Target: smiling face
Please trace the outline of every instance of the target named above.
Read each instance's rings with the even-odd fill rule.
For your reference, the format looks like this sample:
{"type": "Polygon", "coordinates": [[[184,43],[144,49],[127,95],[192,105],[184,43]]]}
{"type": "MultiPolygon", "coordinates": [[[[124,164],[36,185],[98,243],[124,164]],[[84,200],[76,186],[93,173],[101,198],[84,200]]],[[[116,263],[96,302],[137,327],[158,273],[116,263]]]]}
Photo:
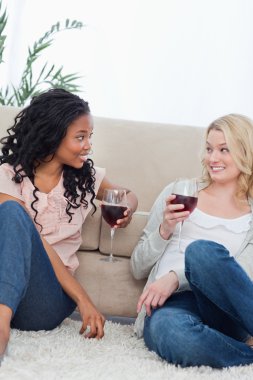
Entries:
{"type": "Polygon", "coordinates": [[[206,146],[206,152],[204,158],[204,162],[212,181],[225,184],[230,182],[237,183],[238,178],[241,172],[237,167],[232,157],[227,145],[224,134],[221,130],[211,129],[207,137],[206,146]]]}
{"type": "Polygon", "coordinates": [[[78,169],[82,167],[87,159],[89,153],[91,149],[91,138],[93,130],[92,120],[91,115],[87,114],[88,115],[82,115],[69,125],[66,135],[62,140],[60,145],[55,153],[53,160],[54,161],[61,165],[67,165],[78,169]]]}

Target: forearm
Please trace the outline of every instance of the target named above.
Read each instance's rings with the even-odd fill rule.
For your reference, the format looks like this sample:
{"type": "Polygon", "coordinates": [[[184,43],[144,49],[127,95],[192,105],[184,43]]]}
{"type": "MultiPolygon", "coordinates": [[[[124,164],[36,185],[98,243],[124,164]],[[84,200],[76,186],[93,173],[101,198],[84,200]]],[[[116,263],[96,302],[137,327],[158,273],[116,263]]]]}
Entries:
{"type": "Polygon", "coordinates": [[[68,271],[59,257],[52,247],[48,244],[46,240],[42,238],[42,242],[50,260],[58,280],[65,292],[74,300],[78,307],[82,321],[82,326],[80,330],[80,334],[84,333],[86,338],[94,338],[101,339],[104,335],[104,331],[103,327],[105,322],[103,315],[99,313],[89,297],[85,291],[81,286],[75,279],[68,271]],[[85,333],[86,331],[87,326],[91,327],[90,328],[89,332],[85,333]]]}
{"type": "Polygon", "coordinates": [[[140,239],[133,252],[131,258],[131,269],[133,274],[136,279],[142,279],[148,276],[150,271],[155,264],[160,258],[164,252],[170,241],[163,239],[160,233],[160,225],[163,219],[164,197],[160,195],[153,206],[150,214],[148,222],[144,229],[140,239]]]}
{"type": "Polygon", "coordinates": [[[145,229],[142,236],[134,250],[131,257],[131,270],[133,274],[136,279],[142,279],[148,277],[150,271],[155,264],[160,258],[164,252],[169,242],[165,240],[160,236],[159,230],[158,226],[151,232],[145,229]]]}

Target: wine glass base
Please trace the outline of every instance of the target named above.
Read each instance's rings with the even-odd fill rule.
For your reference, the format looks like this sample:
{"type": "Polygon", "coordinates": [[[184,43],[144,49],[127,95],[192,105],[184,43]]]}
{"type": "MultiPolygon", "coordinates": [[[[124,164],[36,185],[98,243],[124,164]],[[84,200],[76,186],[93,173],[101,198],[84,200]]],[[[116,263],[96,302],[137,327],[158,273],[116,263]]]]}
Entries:
{"type": "Polygon", "coordinates": [[[100,258],[101,262],[102,261],[114,263],[115,262],[122,261],[120,259],[113,257],[112,257],[108,256],[110,257],[100,258]]]}

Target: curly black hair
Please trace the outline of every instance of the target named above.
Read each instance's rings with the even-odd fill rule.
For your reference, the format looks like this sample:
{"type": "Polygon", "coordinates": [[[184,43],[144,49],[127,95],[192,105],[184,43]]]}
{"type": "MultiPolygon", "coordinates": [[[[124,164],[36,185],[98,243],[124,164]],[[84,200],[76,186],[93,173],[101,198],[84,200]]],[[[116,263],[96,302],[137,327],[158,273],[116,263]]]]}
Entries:
{"type": "MultiPolygon", "coordinates": [[[[34,174],[36,169],[45,158],[51,155],[53,157],[62,140],[66,135],[68,126],[74,121],[81,116],[90,114],[89,104],[79,97],[63,89],[51,89],[33,98],[28,106],[23,109],[15,118],[14,125],[7,130],[8,135],[0,140],[2,155],[0,155],[0,165],[7,163],[13,167],[15,174],[12,180],[17,183],[21,183],[24,177],[28,177],[32,182],[35,188],[33,192],[34,200],[31,205],[32,208],[35,212],[34,220],[37,224],[36,219],[38,212],[35,207],[38,198],[36,194],[39,190],[34,183],[34,174]]],[[[89,207],[86,198],[86,193],[91,193],[91,202],[96,212],[96,207],[94,203],[95,194],[94,190],[95,182],[95,171],[93,161],[88,158],[81,169],[77,169],[67,165],[63,166],[63,185],[65,189],[64,195],[69,201],[66,206],[66,212],[69,216],[69,222],[71,222],[73,213],[69,210],[78,208],[83,204],[85,208],[89,207]]]]}

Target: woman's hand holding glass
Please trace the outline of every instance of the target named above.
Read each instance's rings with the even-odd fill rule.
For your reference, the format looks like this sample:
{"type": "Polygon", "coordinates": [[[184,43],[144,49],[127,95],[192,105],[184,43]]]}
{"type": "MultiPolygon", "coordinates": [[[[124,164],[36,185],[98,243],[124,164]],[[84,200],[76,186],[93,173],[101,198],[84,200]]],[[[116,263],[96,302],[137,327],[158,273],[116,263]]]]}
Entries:
{"type": "Polygon", "coordinates": [[[120,227],[126,227],[131,220],[132,212],[127,203],[127,199],[126,190],[122,189],[105,189],[103,194],[102,205],[101,204],[102,211],[102,215],[105,220],[110,226],[110,233],[111,237],[110,242],[111,243],[110,250],[110,256],[105,258],[101,258],[101,260],[113,263],[114,262],[121,261],[113,256],[113,242],[115,230],[120,227]]]}
{"type": "Polygon", "coordinates": [[[163,239],[167,240],[173,233],[176,227],[177,223],[182,222],[187,219],[191,212],[187,211],[183,211],[184,207],[184,205],[180,204],[172,204],[171,202],[176,199],[176,195],[172,194],[166,199],[166,204],[163,215],[163,220],[160,226],[160,234],[163,239]]]}
{"type": "Polygon", "coordinates": [[[124,212],[124,217],[122,219],[118,219],[117,222],[114,226],[114,228],[123,228],[127,227],[129,223],[130,223],[132,219],[132,215],[133,213],[132,209],[128,207],[124,212]]]}

